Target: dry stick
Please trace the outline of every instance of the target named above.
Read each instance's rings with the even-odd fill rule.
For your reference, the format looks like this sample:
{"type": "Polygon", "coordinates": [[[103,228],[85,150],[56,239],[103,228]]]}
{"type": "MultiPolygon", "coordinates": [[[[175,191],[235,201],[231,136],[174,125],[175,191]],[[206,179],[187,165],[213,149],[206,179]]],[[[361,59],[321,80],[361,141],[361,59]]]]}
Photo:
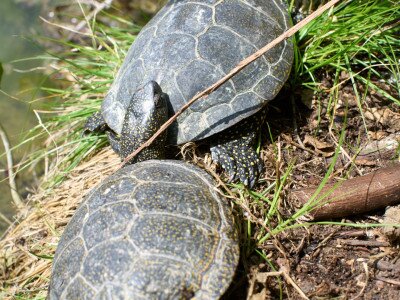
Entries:
{"type": "Polygon", "coordinates": [[[307,24],[319,16],[324,12],[340,1],[341,0],[331,0],[304,19],[259,50],[243,60],[225,76],[202,92],[195,95],[188,103],[183,106],[166,122],[165,122],[155,134],[132,153],[126,157],[120,167],[121,168],[145,148],[151,145],[157,137],[171,125],[177,118],[181,114],[196,101],[201,98],[208,95],[218,88],[248,65],[264,54],[269,50],[284,40],[292,36],[307,24]]]}
{"type": "Polygon", "coordinates": [[[0,123],[0,138],[2,139],[5,151],[7,162],[7,168],[9,180],[10,189],[12,198],[14,203],[17,207],[17,208],[21,208],[25,206],[24,205],[17,191],[17,189],[15,181],[15,174],[13,168],[13,162],[12,155],[8,138],[4,129],[0,123]]]}
{"type": "Polygon", "coordinates": [[[400,286],[400,281],[395,280],[388,278],[383,277],[378,275],[378,276],[375,277],[375,279],[381,281],[391,284],[400,286]]]}
{"type": "Polygon", "coordinates": [[[345,180],[339,184],[333,183],[328,183],[323,187],[318,196],[313,203],[309,203],[318,188],[316,187],[308,187],[292,191],[290,195],[291,203],[296,207],[302,207],[307,203],[315,205],[315,209],[311,211],[307,214],[306,219],[315,221],[336,218],[342,218],[353,215],[366,213],[375,210],[384,208],[391,205],[395,205],[400,203],[400,164],[394,164],[394,165],[376,170],[366,175],[345,180]]]}
{"type": "Polygon", "coordinates": [[[368,247],[390,247],[390,243],[388,242],[384,242],[373,240],[374,241],[357,240],[347,239],[349,240],[339,239],[336,241],[341,245],[354,246],[359,247],[357,246],[368,247]]]}

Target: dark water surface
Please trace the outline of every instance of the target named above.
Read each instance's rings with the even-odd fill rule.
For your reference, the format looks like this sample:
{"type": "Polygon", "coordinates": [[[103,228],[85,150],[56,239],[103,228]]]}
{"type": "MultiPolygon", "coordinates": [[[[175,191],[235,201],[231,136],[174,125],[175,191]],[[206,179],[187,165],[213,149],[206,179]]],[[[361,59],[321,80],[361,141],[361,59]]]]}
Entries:
{"type": "MultiPolygon", "coordinates": [[[[0,122],[7,134],[12,147],[22,142],[27,131],[38,123],[32,109],[39,107],[33,100],[41,96],[39,88],[43,83],[45,77],[40,68],[44,62],[40,60],[15,61],[27,58],[31,58],[41,54],[43,50],[32,41],[34,35],[40,34],[41,22],[39,18],[41,10],[40,1],[0,0],[0,58],[4,71],[1,82],[0,97],[0,122]],[[28,72],[31,68],[36,70],[28,72]]],[[[14,212],[6,169],[6,161],[3,144],[0,140],[0,212],[11,219],[14,212]]],[[[19,174],[17,178],[18,191],[21,196],[27,195],[26,189],[32,181],[32,175],[19,174]]],[[[15,165],[31,150],[32,144],[12,151],[15,165]]],[[[0,235],[8,224],[0,218],[0,235]]]]}

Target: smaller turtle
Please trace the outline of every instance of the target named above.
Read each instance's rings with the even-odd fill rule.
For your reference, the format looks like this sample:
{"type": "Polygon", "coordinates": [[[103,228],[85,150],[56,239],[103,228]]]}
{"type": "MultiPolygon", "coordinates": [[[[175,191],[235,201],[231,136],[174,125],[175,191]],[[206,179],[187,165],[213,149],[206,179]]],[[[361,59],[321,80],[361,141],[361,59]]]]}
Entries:
{"type": "MultiPolygon", "coordinates": [[[[231,212],[226,202],[221,199],[215,189],[212,178],[204,171],[192,165],[181,161],[153,160],[164,156],[165,135],[135,158],[136,163],[126,166],[107,178],[89,193],[68,224],[59,242],[53,262],[48,300],[63,299],[69,300],[98,299],[218,299],[226,290],[230,284],[239,260],[238,237],[231,212]]],[[[131,128],[133,119],[138,128],[135,143],[141,144],[148,135],[152,135],[164,121],[166,108],[166,100],[159,86],[154,82],[150,82],[133,95],[140,98],[141,106],[130,107],[125,117],[124,126],[131,128]]],[[[124,148],[124,142],[112,137],[121,152],[124,148]]]]}

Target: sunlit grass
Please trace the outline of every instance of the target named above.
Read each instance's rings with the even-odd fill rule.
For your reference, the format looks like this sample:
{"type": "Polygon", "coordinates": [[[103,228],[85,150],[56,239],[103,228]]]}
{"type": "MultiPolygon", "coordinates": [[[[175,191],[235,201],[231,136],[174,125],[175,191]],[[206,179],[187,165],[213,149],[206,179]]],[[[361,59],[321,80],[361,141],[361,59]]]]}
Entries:
{"type": "Polygon", "coordinates": [[[56,78],[58,88],[42,87],[41,89],[49,95],[42,102],[42,109],[36,112],[39,125],[27,132],[25,137],[20,144],[13,146],[14,150],[37,139],[43,138],[47,140],[45,148],[32,153],[29,158],[19,170],[23,170],[45,159],[50,159],[52,163],[51,167],[53,171],[48,179],[48,185],[53,185],[61,182],[63,177],[83,160],[105,145],[106,141],[105,135],[83,135],[82,130],[85,120],[98,109],[124,58],[128,49],[140,28],[132,23],[111,15],[106,15],[119,25],[112,27],[99,23],[94,23],[92,30],[95,34],[87,38],[87,44],[79,44],[71,42],[40,37],[44,41],[61,45],[66,49],[65,53],[59,54],[51,53],[33,58],[49,61],[57,70],[50,77],[56,78]]]}
{"type": "MultiPolygon", "coordinates": [[[[296,57],[292,79],[296,86],[300,84],[305,87],[318,91],[320,84],[318,80],[318,72],[322,71],[331,73],[335,78],[335,83],[331,90],[333,92],[337,86],[345,84],[345,81],[339,81],[339,74],[343,71],[347,73],[352,84],[361,111],[364,98],[371,91],[377,92],[399,105],[400,91],[400,40],[398,36],[400,9],[393,1],[384,1],[368,0],[366,1],[343,1],[331,11],[309,24],[296,35],[296,57]],[[396,92],[390,93],[376,85],[377,81],[385,82],[396,92]],[[356,83],[361,83],[366,87],[363,93],[358,90],[356,83]]],[[[335,94],[332,93],[331,102],[335,101],[335,94]]],[[[330,103],[330,109],[334,108],[334,103],[330,103]]]]}

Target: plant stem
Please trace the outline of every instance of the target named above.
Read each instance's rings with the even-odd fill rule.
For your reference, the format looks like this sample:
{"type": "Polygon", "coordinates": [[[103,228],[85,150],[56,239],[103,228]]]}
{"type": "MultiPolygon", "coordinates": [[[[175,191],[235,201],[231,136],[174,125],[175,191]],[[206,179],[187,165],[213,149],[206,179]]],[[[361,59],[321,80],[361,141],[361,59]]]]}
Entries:
{"type": "Polygon", "coordinates": [[[10,144],[5,131],[2,125],[0,123],[0,138],[2,139],[5,150],[7,161],[7,167],[9,182],[11,194],[14,204],[20,209],[24,207],[23,201],[22,200],[18,193],[15,181],[15,174],[13,168],[13,160],[11,151],[10,144]]]}

